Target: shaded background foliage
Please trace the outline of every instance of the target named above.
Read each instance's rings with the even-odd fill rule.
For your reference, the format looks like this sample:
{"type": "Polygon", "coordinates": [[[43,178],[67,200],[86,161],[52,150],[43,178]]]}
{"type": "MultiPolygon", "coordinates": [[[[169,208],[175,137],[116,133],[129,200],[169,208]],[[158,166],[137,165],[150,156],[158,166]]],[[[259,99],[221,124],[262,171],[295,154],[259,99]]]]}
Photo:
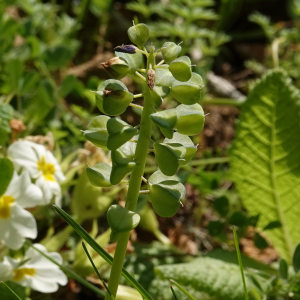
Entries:
{"type": "MultiPolygon", "coordinates": [[[[206,252],[215,248],[233,248],[230,225],[240,226],[239,233],[244,252],[267,263],[275,260],[278,256],[263,233],[255,229],[259,218],[256,211],[246,211],[233,184],[227,157],[227,151],[235,135],[235,124],[239,118],[239,106],[255,85],[255,81],[277,65],[274,50],[278,46],[278,56],[280,63],[296,87],[300,88],[299,24],[300,8],[296,0],[230,0],[118,1],[90,0],[75,1],[67,0],[48,1],[32,0],[5,0],[0,3],[0,143],[4,147],[17,138],[48,134],[49,140],[55,142],[54,152],[63,164],[68,180],[64,187],[64,206],[68,207],[73,199],[71,213],[89,215],[92,206],[80,206],[80,191],[73,186],[79,182],[86,185],[87,179],[77,172],[85,166],[87,159],[77,159],[78,149],[82,148],[85,140],[81,132],[97,113],[92,92],[103,80],[110,78],[100,64],[113,56],[113,48],[122,44],[130,44],[127,34],[127,28],[132,25],[132,20],[148,23],[152,34],[151,41],[155,46],[163,44],[167,40],[183,43],[182,55],[189,54],[195,66],[193,70],[203,76],[205,83],[201,103],[208,115],[203,132],[193,140],[200,145],[194,166],[185,167],[178,175],[187,186],[187,201],[175,217],[168,219],[158,218],[157,227],[185,253],[195,254],[199,251],[206,252]],[[211,163],[197,163],[197,159],[211,159],[211,163]],[[23,121],[26,128],[15,120],[23,121]]],[[[35,215],[38,221],[41,233],[39,239],[46,238],[49,225],[54,233],[61,233],[63,243],[47,242],[54,251],[65,248],[65,259],[70,262],[79,237],[68,230],[60,219],[53,225],[53,220],[58,220],[50,208],[41,208],[35,215]]],[[[110,191],[112,197],[97,199],[98,232],[102,233],[108,228],[104,212],[111,202],[124,200],[124,191],[110,191]]],[[[67,295],[73,299],[96,299],[83,288],[76,297],[71,287],[64,288],[52,299],[62,299],[67,295]]],[[[150,233],[141,226],[136,229],[138,241],[150,243],[158,236],[157,230],[150,233]]],[[[143,272],[154,278],[154,267],[166,263],[155,260],[141,263],[147,267],[143,272]]],[[[126,122],[136,125],[140,114],[130,107],[124,117],[126,122]]],[[[132,92],[139,93],[139,82],[129,77],[123,80],[132,92]]],[[[155,295],[160,290],[161,281],[155,279],[149,286],[155,295]]],[[[103,158],[104,154],[92,148],[85,148],[92,153],[88,159],[103,158]]],[[[87,229],[93,229],[92,217],[81,220],[87,229]]],[[[135,259],[130,257],[126,263],[129,267],[138,269],[135,259]]],[[[169,98],[164,107],[174,107],[176,102],[169,98]]],[[[75,264],[74,269],[89,273],[90,269],[81,269],[75,264]]],[[[181,260],[172,259],[167,263],[184,262],[185,258],[181,260]]],[[[148,162],[150,170],[154,163],[150,157],[148,162]]],[[[98,188],[90,194],[97,195],[98,188]]],[[[268,224],[264,224],[265,230],[269,230],[268,224]]],[[[103,274],[107,271],[103,265],[103,274]]],[[[158,137],[160,132],[153,132],[158,137]]],[[[146,283],[148,279],[141,277],[146,283]]]]}

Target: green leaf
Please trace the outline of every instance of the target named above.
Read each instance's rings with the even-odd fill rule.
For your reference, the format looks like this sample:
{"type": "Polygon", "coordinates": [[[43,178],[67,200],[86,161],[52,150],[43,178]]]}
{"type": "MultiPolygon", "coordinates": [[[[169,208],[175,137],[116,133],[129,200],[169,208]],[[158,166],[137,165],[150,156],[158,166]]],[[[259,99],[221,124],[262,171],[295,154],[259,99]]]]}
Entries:
{"type": "Polygon", "coordinates": [[[190,293],[179,284],[175,281],[171,279],[170,280],[171,284],[172,283],[186,295],[190,298],[188,299],[195,300],[196,300],[190,293]]]}
{"type": "Polygon", "coordinates": [[[230,207],[228,198],[226,196],[222,196],[216,199],[215,199],[214,203],[214,207],[218,212],[221,216],[225,217],[229,213],[229,209],[230,207]]]}
{"type": "Polygon", "coordinates": [[[258,233],[256,231],[254,238],[254,242],[255,246],[259,249],[264,249],[268,247],[269,246],[267,242],[264,237],[263,237],[258,233]]]}
{"type": "Polygon", "coordinates": [[[277,220],[283,225],[279,228],[266,231],[266,235],[272,242],[282,257],[291,263],[295,245],[300,241],[300,225],[298,221],[300,210],[300,204],[298,200],[300,192],[300,141],[297,134],[300,130],[299,118],[300,108],[300,93],[292,84],[286,73],[280,70],[275,70],[268,73],[252,90],[242,108],[241,117],[234,142],[230,152],[232,171],[232,175],[244,204],[251,215],[262,214],[257,226],[263,228],[272,221],[277,220]]]}
{"type": "Polygon", "coordinates": [[[25,288],[13,282],[9,282],[5,283],[4,282],[0,282],[0,293],[1,299],[10,300],[25,300],[26,298],[26,293],[25,288]]]}
{"type": "Polygon", "coordinates": [[[14,167],[12,161],[6,158],[2,158],[1,160],[0,158],[0,171],[1,169],[0,176],[0,195],[1,197],[6,190],[13,176],[14,171],[14,167]]]}
{"type": "Polygon", "coordinates": [[[10,60],[7,64],[8,72],[8,81],[10,85],[11,91],[15,91],[18,90],[19,86],[19,81],[22,75],[24,70],[24,66],[23,62],[17,59],[12,59],[14,60],[10,60]]]}
{"type": "Polygon", "coordinates": [[[119,205],[113,205],[108,209],[107,216],[108,222],[113,232],[124,232],[129,231],[133,229],[139,224],[140,220],[140,216],[136,213],[125,208],[119,205]]]}
{"type": "Polygon", "coordinates": [[[9,122],[13,117],[13,114],[14,110],[12,106],[8,104],[0,104],[0,145],[4,145],[7,141],[9,138],[9,133],[11,132],[11,128],[9,122]]]}
{"type": "MultiPolygon", "coordinates": [[[[54,208],[61,217],[65,219],[86,242],[109,264],[112,265],[113,261],[113,260],[112,256],[108,253],[100,246],[98,244],[95,240],[91,238],[87,232],[77,223],[69,216],[66,212],[54,205],[54,208]]],[[[134,278],[130,273],[125,270],[127,269],[122,268],[122,276],[124,276],[126,280],[134,286],[146,300],[153,300],[151,297],[147,292],[134,278]]]]}
{"type": "Polygon", "coordinates": [[[288,280],[288,266],[287,262],[283,259],[280,259],[279,266],[279,271],[280,277],[286,280],[287,278],[288,280]]]}
{"type": "Polygon", "coordinates": [[[59,96],[63,98],[65,97],[72,92],[73,88],[74,89],[77,82],[77,78],[73,75],[69,75],[65,77],[62,82],[61,85],[58,90],[59,96]]]}
{"type": "Polygon", "coordinates": [[[300,269],[300,244],[298,244],[295,250],[293,257],[293,267],[296,274],[300,269]]]}
{"type": "MultiPolygon", "coordinates": [[[[186,286],[190,286],[196,290],[204,292],[213,298],[227,300],[244,300],[244,293],[242,280],[240,272],[239,266],[208,257],[201,257],[190,261],[192,262],[187,263],[159,266],[155,268],[156,273],[161,277],[165,279],[171,278],[176,281],[181,285],[186,286]]],[[[247,276],[246,279],[248,290],[257,289],[250,276],[247,276]]],[[[262,281],[264,280],[260,277],[259,277],[262,281]]]]}
{"type": "Polygon", "coordinates": [[[27,73],[24,78],[23,77],[21,83],[20,92],[21,94],[25,94],[31,92],[35,89],[40,78],[39,74],[38,73],[34,71],[31,71],[27,73]]]}

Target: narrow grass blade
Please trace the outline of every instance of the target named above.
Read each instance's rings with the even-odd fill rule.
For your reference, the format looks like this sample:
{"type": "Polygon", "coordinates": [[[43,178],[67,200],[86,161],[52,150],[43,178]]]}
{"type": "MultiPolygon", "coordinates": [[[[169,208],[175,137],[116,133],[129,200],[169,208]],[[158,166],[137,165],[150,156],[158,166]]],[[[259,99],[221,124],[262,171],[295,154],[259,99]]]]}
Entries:
{"type": "Polygon", "coordinates": [[[8,290],[15,298],[15,299],[20,300],[22,300],[12,289],[3,282],[1,280],[0,284],[3,284],[8,290]]]}
{"type": "Polygon", "coordinates": [[[196,298],[195,298],[189,293],[178,283],[174,280],[173,279],[169,279],[169,281],[173,284],[187,296],[192,300],[196,300],[196,298]]]}
{"type": "Polygon", "coordinates": [[[179,300],[176,294],[175,293],[175,292],[172,286],[170,286],[172,292],[175,300],[179,300]]]}
{"type": "MultiPolygon", "coordinates": [[[[54,208],[61,217],[66,220],[67,223],[74,228],[75,231],[94,249],[105,261],[111,265],[112,265],[113,261],[113,260],[112,256],[108,253],[100,246],[97,243],[94,239],[90,237],[88,233],[65,212],[65,211],[54,205],[53,206],[54,208]]],[[[136,288],[143,297],[147,300],[153,300],[151,296],[148,293],[133,277],[126,269],[122,268],[122,276],[136,288]]]]}
{"type": "Polygon", "coordinates": [[[35,247],[30,242],[26,241],[27,244],[31,247],[37,251],[46,258],[55,264],[71,278],[75,280],[81,284],[82,285],[101,296],[105,296],[105,293],[101,290],[93,285],[77,274],[68,268],[62,265],[61,265],[41,251],[35,247]]]}
{"type": "Polygon", "coordinates": [[[97,275],[101,281],[104,286],[106,290],[109,294],[113,300],[115,300],[115,298],[110,291],[107,286],[105,282],[100,274],[93,261],[83,241],[82,244],[83,248],[91,263],[97,275]]]}
{"type": "Polygon", "coordinates": [[[247,290],[245,278],[243,268],[241,256],[239,248],[238,238],[237,237],[236,230],[235,226],[233,226],[233,230],[235,245],[237,253],[238,260],[240,268],[243,283],[245,298],[245,300],[249,300],[249,298],[247,290]]]}

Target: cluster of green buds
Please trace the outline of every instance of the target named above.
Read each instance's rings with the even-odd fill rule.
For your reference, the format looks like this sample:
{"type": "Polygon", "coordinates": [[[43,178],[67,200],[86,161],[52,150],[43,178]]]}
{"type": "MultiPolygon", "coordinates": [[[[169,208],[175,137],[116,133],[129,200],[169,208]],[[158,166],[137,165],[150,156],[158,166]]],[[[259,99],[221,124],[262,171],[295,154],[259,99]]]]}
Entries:
{"type": "Polygon", "coordinates": [[[84,134],[87,139],[97,146],[111,150],[112,167],[105,163],[100,163],[86,170],[91,184],[100,187],[108,187],[124,182],[124,177],[130,173],[129,189],[125,207],[114,205],[108,210],[108,220],[114,235],[114,239],[117,239],[120,233],[129,231],[138,225],[140,218],[134,211],[139,193],[147,193],[147,197],[156,213],[164,217],[173,217],[185,198],[185,186],[177,180],[176,173],[179,167],[189,162],[196,152],[197,148],[189,136],[197,135],[202,131],[204,124],[204,112],[199,102],[203,85],[202,77],[196,73],[192,72],[191,61],[187,56],[178,57],[181,51],[181,46],[171,42],[166,42],[157,52],[152,45],[148,52],[144,45],[149,37],[149,30],[146,24],[138,24],[129,28],[128,33],[130,39],[135,45],[123,45],[115,48],[115,57],[102,64],[105,69],[112,78],[101,83],[96,92],[96,104],[98,108],[104,115],[97,116],[92,120],[84,134]],[[115,117],[125,112],[128,106],[133,106],[142,110],[141,125],[134,127],[115,117]],[[138,76],[145,82],[142,94],[135,95],[128,91],[127,87],[119,80],[129,74],[138,76]],[[143,176],[146,157],[149,152],[154,152],[156,161],[159,169],[146,180],[143,176]],[[174,108],[166,110],[159,110],[164,97],[172,95],[181,104],[174,108]],[[153,141],[151,137],[153,124],[157,126],[165,137],[163,141],[153,141]],[[134,104],[133,100],[139,97],[144,97],[144,107],[134,104]],[[147,190],[140,191],[142,179],[147,185],[147,190]],[[162,62],[156,63],[156,58],[160,54],[163,58],[162,62]],[[147,58],[145,62],[143,55],[147,58]]]}

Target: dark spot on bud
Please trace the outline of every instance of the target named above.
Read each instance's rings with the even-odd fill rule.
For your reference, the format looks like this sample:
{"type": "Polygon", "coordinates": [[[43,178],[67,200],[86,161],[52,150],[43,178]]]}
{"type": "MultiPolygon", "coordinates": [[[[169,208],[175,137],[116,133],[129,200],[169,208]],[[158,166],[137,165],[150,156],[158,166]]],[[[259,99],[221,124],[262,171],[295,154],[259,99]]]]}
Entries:
{"type": "Polygon", "coordinates": [[[150,89],[153,90],[155,83],[155,71],[153,69],[149,69],[147,73],[148,81],[147,83],[150,89]]]}
{"type": "Polygon", "coordinates": [[[136,47],[133,45],[121,45],[123,46],[118,46],[114,48],[115,51],[131,54],[137,53],[136,52],[136,47]]]}

